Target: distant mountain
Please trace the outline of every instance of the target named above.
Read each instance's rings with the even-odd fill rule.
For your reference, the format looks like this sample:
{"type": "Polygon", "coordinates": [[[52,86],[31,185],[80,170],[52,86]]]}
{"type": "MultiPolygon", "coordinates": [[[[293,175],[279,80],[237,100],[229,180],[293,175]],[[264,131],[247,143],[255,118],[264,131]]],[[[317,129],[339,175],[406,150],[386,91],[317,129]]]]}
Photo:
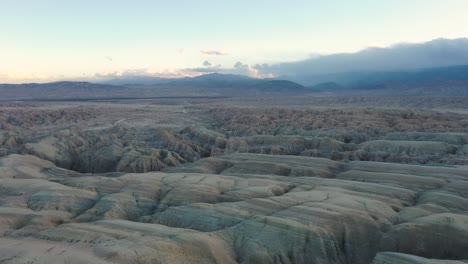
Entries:
{"type": "Polygon", "coordinates": [[[0,84],[0,100],[24,100],[101,99],[124,98],[174,97],[227,96],[246,96],[262,94],[301,94],[318,92],[341,96],[403,96],[468,96],[468,65],[458,66],[442,67],[412,70],[367,72],[353,72],[331,75],[323,82],[306,88],[299,84],[288,80],[266,79],[256,79],[241,75],[223,74],[208,74],[192,78],[168,79],[155,84],[144,84],[135,79],[136,83],[131,85],[120,85],[98,84],[86,82],[59,82],[40,84],[0,84]]]}
{"type": "Polygon", "coordinates": [[[364,95],[400,95],[423,96],[468,96],[468,64],[461,66],[442,67],[403,71],[371,72],[348,73],[339,75],[329,75],[331,82],[318,84],[309,88],[310,90],[319,92],[326,91],[332,91],[339,89],[341,92],[346,91],[349,93],[357,93],[357,91],[364,95]]]}
{"type": "MultiPolygon", "coordinates": [[[[242,75],[212,73],[194,77],[178,78],[170,79],[166,79],[146,77],[133,77],[129,83],[127,83],[130,86],[148,87],[163,89],[170,89],[174,90],[181,89],[191,89],[194,91],[206,91],[215,92],[226,95],[227,94],[231,95],[239,93],[239,91],[244,92],[300,92],[305,90],[305,87],[299,84],[287,80],[273,79],[257,79],[242,75]]],[[[111,83],[125,83],[130,79],[116,79],[111,81],[111,83]]]]}
{"type": "Polygon", "coordinates": [[[259,80],[243,75],[229,74],[211,73],[210,74],[206,74],[190,78],[186,78],[180,79],[179,80],[195,82],[231,82],[246,81],[259,80]]]}
{"type": "Polygon", "coordinates": [[[187,88],[190,87],[194,89],[198,88],[209,89],[223,89],[223,92],[228,92],[225,90],[230,90],[235,93],[238,92],[254,91],[271,92],[300,92],[305,90],[305,87],[299,84],[286,80],[264,79],[256,79],[241,75],[225,74],[212,73],[191,78],[175,79],[169,82],[156,85],[158,86],[169,87],[167,86],[176,87],[183,87],[187,88]]]}
{"type": "Polygon", "coordinates": [[[171,83],[169,84],[178,83],[201,83],[208,82],[212,83],[219,82],[232,82],[249,80],[253,79],[249,77],[241,75],[227,74],[212,73],[195,77],[175,78],[164,78],[149,76],[143,76],[139,75],[135,76],[126,76],[118,77],[101,83],[104,83],[102,84],[117,85],[146,86],[161,85],[171,83]]]}
{"type": "Polygon", "coordinates": [[[308,88],[315,91],[334,91],[342,89],[345,89],[345,87],[335,82],[323,82],[325,83],[320,83],[310,87],[308,88]]]}
{"type": "Polygon", "coordinates": [[[397,71],[404,71],[428,68],[468,65],[468,38],[462,38],[458,39],[438,39],[423,43],[415,44],[400,44],[385,48],[370,48],[354,53],[345,53],[320,56],[297,62],[283,63],[272,65],[259,65],[255,68],[264,74],[273,74],[282,78],[303,84],[309,86],[325,82],[334,81],[340,78],[339,82],[346,82],[353,79],[354,73],[384,71],[382,72],[397,71]]]}
{"type": "Polygon", "coordinates": [[[305,92],[307,88],[296,83],[284,80],[260,79],[256,79],[240,75],[209,74],[191,78],[167,79],[158,83],[145,85],[144,82],[140,82],[136,78],[134,83],[130,85],[120,85],[98,84],[86,82],[59,82],[40,84],[35,83],[27,84],[0,84],[0,100],[35,100],[42,99],[46,100],[69,99],[124,98],[168,97],[193,96],[240,96],[249,94],[264,93],[292,93],[305,92]]]}
{"type": "Polygon", "coordinates": [[[124,76],[122,77],[118,77],[102,82],[102,84],[115,85],[125,86],[126,85],[131,85],[136,86],[141,85],[145,86],[146,85],[151,85],[163,83],[166,83],[174,79],[170,79],[164,78],[149,76],[124,76]]]}

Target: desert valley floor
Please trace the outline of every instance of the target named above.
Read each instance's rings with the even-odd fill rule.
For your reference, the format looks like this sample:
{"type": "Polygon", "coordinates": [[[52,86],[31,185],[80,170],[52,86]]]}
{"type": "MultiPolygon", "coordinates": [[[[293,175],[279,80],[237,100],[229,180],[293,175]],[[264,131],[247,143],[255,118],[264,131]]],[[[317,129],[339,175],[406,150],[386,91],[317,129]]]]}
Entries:
{"type": "Polygon", "coordinates": [[[44,264],[49,263],[120,263],[124,264],[189,263],[364,263],[382,264],[437,263],[452,264],[468,262],[468,102],[462,98],[379,98],[271,97],[265,96],[260,98],[173,98],[145,100],[99,100],[79,102],[56,101],[1,102],[0,108],[0,263],[44,264]]]}

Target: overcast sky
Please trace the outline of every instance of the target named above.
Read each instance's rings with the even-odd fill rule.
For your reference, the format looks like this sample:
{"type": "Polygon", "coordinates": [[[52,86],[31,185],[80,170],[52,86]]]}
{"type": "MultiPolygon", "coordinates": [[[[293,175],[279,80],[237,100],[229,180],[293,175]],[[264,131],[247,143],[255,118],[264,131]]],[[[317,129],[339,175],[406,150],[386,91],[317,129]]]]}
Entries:
{"type": "Polygon", "coordinates": [[[136,74],[168,77],[199,74],[191,69],[241,68],[252,77],[259,73],[250,65],[267,63],[271,64],[303,60],[322,54],[353,52],[369,47],[383,47],[402,42],[418,43],[438,38],[455,38],[468,37],[468,0],[391,0],[387,1],[355,0],[332,0],[326,1],[304,0],[273,1],[269,0],[244,0],[230,1],[208,0],[134,0],[82,0],[78,1],[56,0],[0,0],[0,82],[21,82],[87,78],[136,74]]]}

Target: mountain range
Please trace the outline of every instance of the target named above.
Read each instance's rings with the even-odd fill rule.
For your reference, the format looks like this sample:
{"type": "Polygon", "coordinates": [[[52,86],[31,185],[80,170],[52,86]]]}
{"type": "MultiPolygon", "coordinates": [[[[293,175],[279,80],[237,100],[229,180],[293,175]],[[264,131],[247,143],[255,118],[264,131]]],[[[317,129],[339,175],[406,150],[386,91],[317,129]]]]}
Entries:
{"type": "Polygon", "coordinates": [[[160,80],[152,84],[138,83],[119,85],[90,83],[86,82],[57,82],[41,84],[0,84],[0,94],[1,100],[34,100],[91,99],[169,97],[192,96],[246,96],[262,94],[291,94],[324,93],[333,95],[385,96],[394,95],[423,96],[468,96],[468,65],[401,71],[353,72],[331,75],[321,83],[306,87],[302,85],[288,80],[267,79],[256,79],[240,75],[224,74],[213,73],[191,78],[173,79],[160,80]]]}
{"type": "Polygon", "coordinates": [[[75,100],[121,98],[179,97],[190,96],[188,97],[218,96],[231,96],[255,94],[276,93],[303,93],[307,91],[306,87],[296,83],[286,80],[264,79],[256,79],[239,75],[227,75],[214,73],[191,78],[173,79],[168,79],[150,84],[138,83],[133,83],[121,85],[105,84],[82,82],[71,82],[67,81],[38,84],[39,83],[19,84],[0,84],[0,100],[56,100],[71,99],[75,100]]]}
{"type": "Polygon", "coordinates": [[[468,65],[401,71],[353,72],[331,75],[321,83],[306,87],[302,85],[288,80],[267,79],[256,79],[240,75],[224,74],[213,73],[191,78],[173,79],[166,79],[150,84],[138,83],[119,85],[90,83],[86,82],[58,82],[39,84],[34,83],[28,84],[0,84],[0,100],[52,100],[73,99],[77,100],[86,99],[133,98],[200,96],[248,96],[262,94],[293,94],[326,93],[330,95],[388,96],[392,95],[423,96],[468,96],[468,65]]]}
{"type": "Polygon", "coordinates": [[[309,89],[318,92],[334,92],[338,91],[342,92],[346,91],[350,94],[371,95],[403,95],[436,96],[468,96],[468,64],[461,66],[454,66],[402,71],[360,72],[354,72],[331,75],[328,75],[327,81],[309,87],[309,89]]]}
{"type": "Polygon", "coordinates": [[[230,73],[220,68],[220,73],[211,73],[195,77],[175,78],[162,78],[151,76],[123,76],[97,83],[65,81],[41,84],[0,84],[0,100],[37,100],[117,98],[179,97],[184,96],[249,96],[261,94],[289,94],[322,93],[333,95],[384,96],[394,95],[417,96],[468,96],[468,39],[440,39],[418,44],[400,44],[385,48],[370,48],[354,53],[346,53],[321,56],[301,61],[271,65],[258,65],[254,68],[261,73],[273,74],[279,78],[259,79],[230,73]]]}

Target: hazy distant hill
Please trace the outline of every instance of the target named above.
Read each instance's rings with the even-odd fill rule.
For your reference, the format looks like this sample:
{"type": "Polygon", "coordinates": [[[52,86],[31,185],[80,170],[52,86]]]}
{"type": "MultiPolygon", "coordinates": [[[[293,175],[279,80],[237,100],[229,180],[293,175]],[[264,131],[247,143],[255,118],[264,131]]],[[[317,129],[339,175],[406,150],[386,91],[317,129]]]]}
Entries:
{"type": "Polygon", "coordinates": [[[223,93],[250,92],[248,91],[261,92],[301,92],[305,91],[305,87],[299,84],[287,80],[259,79],[251,78],[246,76],[229,74],[223,74],[214,73],[191,78],[175,79],[170,82],[162,84],[158,84],[158,86],[173,87],[183,87],[197,89],[197,88],[210,89],[221,89],[223,93]]]}
{"type": "Polygon", "coordinates": [[[142,86],[158,84],[162,83],[166,83],[172,80],[172,79],[163,78],[150,76],[125,76],[121,77],[117,77],[100,83],[111,85],[129,85],[136,86],[140,85],[142,86]]]}
{"type": "Polygon", "coordinates": [[[281,92],[299,92],[305,90],[305,87],[299,84],[287,80],[265,79],[257,79],[241,75],[212,73],[190,78],[182,78],[166,79],[141,76],[128,77],[124,77],[120,79],[114,79],[106,83],[111,84],[122,84],[134,86],[144,86],[158,88],[176,88],[209,89],[223,89],[220,93],[229,93],[228,89],[233,89],[245,91],[281,92]]]}
{"type": "Polygon", "coordinates": [[[341,92],[346,91],[351,94],[359,92],[362,95],[406,95],[429,96],[468,96],[468,65],[460,66],[441,67],[415,70],[401,71],[375,72],[353,72],[328,76],[327,82],[317,84],[310,87],[311,91],[328,91],[332,92],[338,90],[341,92]]]}
{"type": "Polygon", "coordinates": [[[139,75],[133,76],[126,76],[118,77],[102,82],[103,84],[116,85],[139,86],[145,86],[164,85],[168,84],[172,85],[181,84],[190,84],[190,85],[207,83],[232,82],[251,80],[252,78],[243,75],[225,74],[212,73],[195,77],[173,78],[165,78],[150,76],[139,75]]]}
{"type": "Polygon", "coordinates": [[[147,85],[140,83],[135,79],[135,83],[128,85],[97,84],[85,82],[59,82],[40,84],[0,84],[0,100],[24,100],[47,99],[82,99],[105,98],[133,98],[156,97],[199,96],[237,96],[260,93],[294,93],[307,91],[305,87],[296,83],[284,80],[260,79],[256,79],[239,75],[210,74],[191,78],[171,79],[167,79],[163,82],[147,85]]]}
{"type": "Polygon", "coordinates": [[[292,81],[271,79],[256,79],[241,75],[223,74],[214,73],[191,78],[169,79],[159,79],[153,84],[145,84],[148,79],[140,83],[136,77],[133,84],[124,85],[97,84],[86,82],[59,82],[40,84],[0,84],[0,100],[30,100],[45,99],[49,100],[64,99],[129,98],[203,96],[248,96],[262,94],[295,94],[323,92],[340,96],[344,95],[373,96],[468,96],[468,65],[401,71],[361,72],[351,72],[338,75],[328,75],[329,79],[324,79],[325,81],[307,88],[292,81]]]}

